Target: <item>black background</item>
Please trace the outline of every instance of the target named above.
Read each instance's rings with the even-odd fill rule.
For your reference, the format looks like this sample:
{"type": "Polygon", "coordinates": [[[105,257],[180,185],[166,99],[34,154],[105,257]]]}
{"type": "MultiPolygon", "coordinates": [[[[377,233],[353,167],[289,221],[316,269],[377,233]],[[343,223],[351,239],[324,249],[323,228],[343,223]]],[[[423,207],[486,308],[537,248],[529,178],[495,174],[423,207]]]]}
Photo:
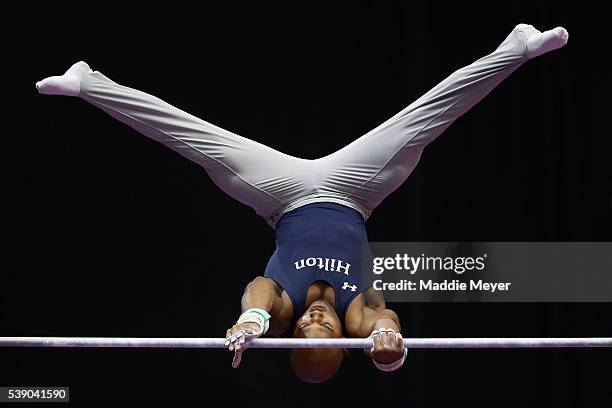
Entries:
{"type": "MultiPolygon", "coordinates": [[[[245,284],[262,272],[274,248],[273,231],[253,211],[220,192],[201,168],[116,121],[79,99],[37,95],[34,82],[62,72],[80,58],[117,82],[149,92],[205,120],[295,156],[313,158],[332,153],[393,115],[455,70],[494,50],[517,23],[525,22],[543,30],[562,25],[570,32],[569,45],[524,65],[427,148],[411,178],[375,211],[367,225],[371,241],[610,241],[612,237],[612,182],[610,118],[609,23],[596,3],[574,2],[570,7],[555,1],[487,2],[278,2],[116,3],[86,1],[24,6],[23,14],[4,14],[17,25],[5,40],[3,161],[5,265],[0,276],[0,336],[39,336],[221,337],[240,313],[240,298],[245,284]]],[[[225,350],[1,349],[0,354],[0,385],[70,386],[72,405],[85,406],[179,402],[178,406],[207,406],[214,402],[238,406],[355,406],[392,403],[396,406],[497,406],[610,407],[612,351],[605,349],[549,350],[411,350],[404,368],[390,376],[378,371],[355,349],[334,379],[318,386],[299,382],[291,373],[285,350],[249,350],[239,370],[230,368],[231,354],[225,350]]],[[[612,336],[611,304],[545,304],[440,303],[389,305],[399,313],[405,337],[495,337],[612,336]]]]}

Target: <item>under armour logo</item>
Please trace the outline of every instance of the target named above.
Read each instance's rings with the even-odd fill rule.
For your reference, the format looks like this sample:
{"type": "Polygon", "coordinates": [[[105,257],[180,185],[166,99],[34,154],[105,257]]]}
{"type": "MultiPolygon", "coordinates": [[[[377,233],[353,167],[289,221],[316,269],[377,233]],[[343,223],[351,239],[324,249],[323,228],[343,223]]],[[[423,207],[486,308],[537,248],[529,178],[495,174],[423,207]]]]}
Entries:
{"type": "Polygon", "coordinates": [[[346,289],[350,288],[352,292],[355,292],[357,288],[357,286],[355,285],[349,285],[349,283],[347,282],[343,282],[342,290],[343,289],[347,290],[346,289]]]}

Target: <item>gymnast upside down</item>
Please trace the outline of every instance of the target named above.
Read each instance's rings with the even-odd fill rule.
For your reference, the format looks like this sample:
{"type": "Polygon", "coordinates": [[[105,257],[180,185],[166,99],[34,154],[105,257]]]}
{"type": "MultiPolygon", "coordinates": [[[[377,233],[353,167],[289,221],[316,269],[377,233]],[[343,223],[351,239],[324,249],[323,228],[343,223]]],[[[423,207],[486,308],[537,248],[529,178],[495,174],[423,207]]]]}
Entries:
{"type": "MultiPolygon", "coordinates": [[[[493,52],[456,71],[414,102],[377,127],[340,150],[319,159],[309,160],[291,156],[208,123],[146,93],[117,84],[98,71],[92,71],[84,61],[76,62],[63,75],[46,78],[35,85],[41,94],[78,96],[146,136],[163,144],[203,167],[215,184],[232,197],[254,209],[276,231],[276,249],[269,261],[263,276],[258,276],[247,285],[241,303],[243,313],[226,334],[228,349],[234,352],[232,366],[237,367],[250,340],[265,334],[283,336],[290,332],[295,337],[341,337],[344,333],[350,337],[373,337],[373,347],[365,351],[379,369],[391,372],[402,365],[406,357],[397,314],[386,307],[382,294],[371,287],[363,287],[360,275],[360,249],[368,242],[365,223],[374,209],[405,181],[415,167],[425,147],[526,61],[565,45],[568,39],[568,32],[561,26],[543,33],[528,24],[518,24],[493,52]]],[[[295,349],[290,351],[291,366],[297,376],[306,382],[323,382],[335,374],[344,358],[344,349],[295,349]]]]}

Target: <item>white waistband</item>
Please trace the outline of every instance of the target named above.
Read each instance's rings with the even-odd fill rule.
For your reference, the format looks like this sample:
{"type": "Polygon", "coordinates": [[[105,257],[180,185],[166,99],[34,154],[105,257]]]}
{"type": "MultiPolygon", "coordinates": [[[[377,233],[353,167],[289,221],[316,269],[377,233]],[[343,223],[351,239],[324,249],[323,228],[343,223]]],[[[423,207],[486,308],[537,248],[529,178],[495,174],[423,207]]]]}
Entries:
{"type": "Polygon", "coordinates": [[[321,192],[317,192],[299,198],[290,202],[283,207],[274,215],[265,219],[274,230],[279,219],[287,212],[308,204],[319,202],[331,202],[347,206],[359,212],[363,217],[365,222],[369,217],[372,212],[364,208],[357,203],[349,196],[337,193],[321,192]]]}

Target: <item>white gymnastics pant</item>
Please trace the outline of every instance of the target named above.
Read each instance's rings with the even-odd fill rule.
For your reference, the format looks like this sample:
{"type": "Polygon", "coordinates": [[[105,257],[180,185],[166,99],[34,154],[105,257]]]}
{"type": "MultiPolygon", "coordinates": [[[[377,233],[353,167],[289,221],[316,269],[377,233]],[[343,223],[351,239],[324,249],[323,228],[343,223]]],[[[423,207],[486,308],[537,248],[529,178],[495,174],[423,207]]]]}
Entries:
{"type": "Polygon", "coordinates": [[[515,28],[495,51],[456,71],[410,105],[377,127],[338,151],[322,158],[311,160],[291,156],[218,127],[185,112],[149,94],[117,84],[98,71],[85,74],[81,83],[80,97],[146,136],[163,144],[203,167],[214,182],[229,195],[252,208],[274,228],[279,218],[286,212],[309,203],[325,201],[343,204],[360,212],[366,220],[383,199],[403,183],[417,164],[424,148],[528,59],[524,34],[515,28]]]}

